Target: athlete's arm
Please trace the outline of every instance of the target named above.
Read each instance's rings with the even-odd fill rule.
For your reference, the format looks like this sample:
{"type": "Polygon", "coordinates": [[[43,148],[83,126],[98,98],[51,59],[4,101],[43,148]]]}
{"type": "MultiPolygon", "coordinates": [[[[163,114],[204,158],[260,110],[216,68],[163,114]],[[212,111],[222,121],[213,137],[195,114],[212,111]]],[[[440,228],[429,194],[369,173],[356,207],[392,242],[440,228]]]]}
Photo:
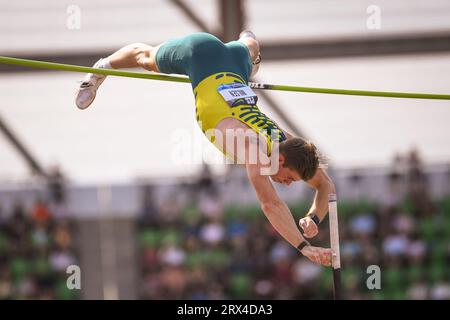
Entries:
{"type": "MultiPolygon", "coordinates": [[[[261,167],[257,164],[247,164],[246,166],[248,177],[256,192],[258,198],[261,204],[261,208],[268,219],[277,232],[293,246],[297,248],[305,240],[299,231],[288,207],[278,196],[270,181],[268,176],[264,176],[260,174],[261,167]]],[[[332,249],[326,249],[307,245],[300,252],[315,263],[329,266],[331,262],[332,249]]]]}
{"type": "MultiPolygon", "coordinates": [[[[318,232],[318,224],[312,218],[315,214],[317,217],[316,221],[321,222],[324,218],[328,211],[328,194],[336,192],[334,185],[331,179],[327,174],[324,169],[318,168],[314,176],[310,180],[306,181],[308,185],[316,190],[314,201],[306,216],[304,218],[300,219],[299,223],[304,233],[303,234],[306,238],[310,238],[315,236],[318,232]]],[[[279,129],[282,130],[288,139],[295,137],[285,130],[279,129]]],[[[273,122],[279,127],[277,128],[281,128],[275,121],[273,122]]]]}
{"type": "Polygon", "coordinates": [[[247,164],[246,167],[248,177],[255,190],[263,211],[274,228],[294,247],[298,247],[300,243],[304,241],[304,239],[298,229],[290,211],[286,204],[278,196],[272,184],[269,179],[269,176],[261,175],[260,166],[256,164],[247,164]]]}
{"type": "Polygon", "coordinates": [[[318,168],[314,176],[310,180],[306,181],[308,185],[316,190],[315,198],[312,205],[307,214],[304,218],[300,219],[300,225],[304,231],[304,235],[308,238],[313,237],[318,233],[318,227],[316,223],[312,218],[315,214],[319,222],[323,220],[328,212],[328,195],[331,193],[335,193],[335,187],[331,179],[327,174],[325,170],[321,168],[318,168]]]}

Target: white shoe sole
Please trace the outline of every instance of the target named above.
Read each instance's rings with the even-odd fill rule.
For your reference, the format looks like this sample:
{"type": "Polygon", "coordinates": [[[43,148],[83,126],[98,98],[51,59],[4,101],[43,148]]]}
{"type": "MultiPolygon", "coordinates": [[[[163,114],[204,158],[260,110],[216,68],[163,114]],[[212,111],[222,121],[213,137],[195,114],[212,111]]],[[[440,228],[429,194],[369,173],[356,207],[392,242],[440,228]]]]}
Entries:
{"type": "Polygon", "coordinates": [[[80,84],[80,87],[76,90],[75,97],[75,104],[77,105],[78,109],[83,110],[87,109],[93,102],[95,100],[97,91],[98,90],[100,86],[106,78],[106,77],[103,78],[98,80],[97,84],[94,86],[82,88],[80,84]],[[88,104],[83,103],[79,103],[78,100],[79,96],[82,91],[83,90],[90,90],[92,94],[92,99],[88,100],[88,104]]]}

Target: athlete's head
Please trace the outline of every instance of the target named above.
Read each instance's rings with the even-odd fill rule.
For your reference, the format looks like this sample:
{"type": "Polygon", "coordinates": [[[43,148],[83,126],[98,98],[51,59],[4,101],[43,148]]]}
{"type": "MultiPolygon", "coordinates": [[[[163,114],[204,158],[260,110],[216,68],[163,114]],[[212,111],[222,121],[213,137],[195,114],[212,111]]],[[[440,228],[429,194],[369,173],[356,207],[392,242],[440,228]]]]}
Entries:
{"type": "Polygon", "coordinates": [[[314,176],[319,165],[319,157],[317,148],[314,144],[301,138],[291,138],[284,141],[279,144],[279,169],[277,173],[271,176],[272,180],[276,182],[288,185],[292,182],[302,180],[306,181],[310,179],[314,176]]]}

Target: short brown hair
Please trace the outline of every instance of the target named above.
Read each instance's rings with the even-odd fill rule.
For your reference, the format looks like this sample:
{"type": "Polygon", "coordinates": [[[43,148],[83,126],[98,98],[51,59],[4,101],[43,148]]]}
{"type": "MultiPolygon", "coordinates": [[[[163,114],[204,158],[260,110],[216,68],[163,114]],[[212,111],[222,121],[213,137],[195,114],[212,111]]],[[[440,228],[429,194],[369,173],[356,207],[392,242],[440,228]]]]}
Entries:
{"type": "Polygon", "coordinates": [[[290,138],[280,143],[279,148],[280,154],[284,155],[285,161],[284,166],[292,169],[298,172],[302,180],[306,181],[310,179],[315,175],[316,171],[319,166],[319,157],[317,148],[314,144],[301,138],[290,138]]]}

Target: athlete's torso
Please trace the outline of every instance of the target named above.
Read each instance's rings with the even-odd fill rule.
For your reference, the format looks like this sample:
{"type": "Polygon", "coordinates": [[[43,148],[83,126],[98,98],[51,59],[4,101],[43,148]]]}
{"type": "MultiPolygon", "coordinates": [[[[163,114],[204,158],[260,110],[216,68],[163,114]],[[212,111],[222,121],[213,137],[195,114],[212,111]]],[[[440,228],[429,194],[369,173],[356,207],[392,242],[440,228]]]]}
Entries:
{"type": "MultiPolygon", "coordinates": [[[[252,67],[249,51],[245,44],[238,41],[234,41],[224,44],[215,36],[205,33],[196,33],[182,38],[169,40],[158,49],[156,61],[161,72],[168,73],[186,74],[190,77],[194,93],[196,106],[196,117],[200,127],[205,134],[209,130],[214,130],[223,119],[233,118],[243,123],[256,132],[263,134],[266,138],[268,148],[267,152],[270,156],[272,142],[272,132],[277,132],[277,139],[281,141],[286,139],[285,135],[270,118],[260,111],[256,104],[242,104],[231,107],[218,92],[218,88],[222,85],[239,83],[247,85],[252,67]]],[[[225,150],[220,150],[225,153],[225,150]]]]}
{"type": "MultiPolygon", "coordinates": [[[[206,131],[213,131],[223,119],[230,118],[236,119],[257,133],[262,135],[265,139],[267,144],[267,154],[270,156],[273,140],[282,141],[286,139],[286,137],[282,130],[272,120],[259,110],[256,104],[247,104],[243,103],[232,107],[227,103],[218,91],[219,87],[224,84],[240,83],[247,84],[235,74],[225,72],[221,72],[210,76],[202,80],[194,89],[194,93],[196,105],[196,118],[202,130],[211,141],[210,136],[206,131]]],[[[226,153],[222,148],[221,152],[226,153]]]]}

